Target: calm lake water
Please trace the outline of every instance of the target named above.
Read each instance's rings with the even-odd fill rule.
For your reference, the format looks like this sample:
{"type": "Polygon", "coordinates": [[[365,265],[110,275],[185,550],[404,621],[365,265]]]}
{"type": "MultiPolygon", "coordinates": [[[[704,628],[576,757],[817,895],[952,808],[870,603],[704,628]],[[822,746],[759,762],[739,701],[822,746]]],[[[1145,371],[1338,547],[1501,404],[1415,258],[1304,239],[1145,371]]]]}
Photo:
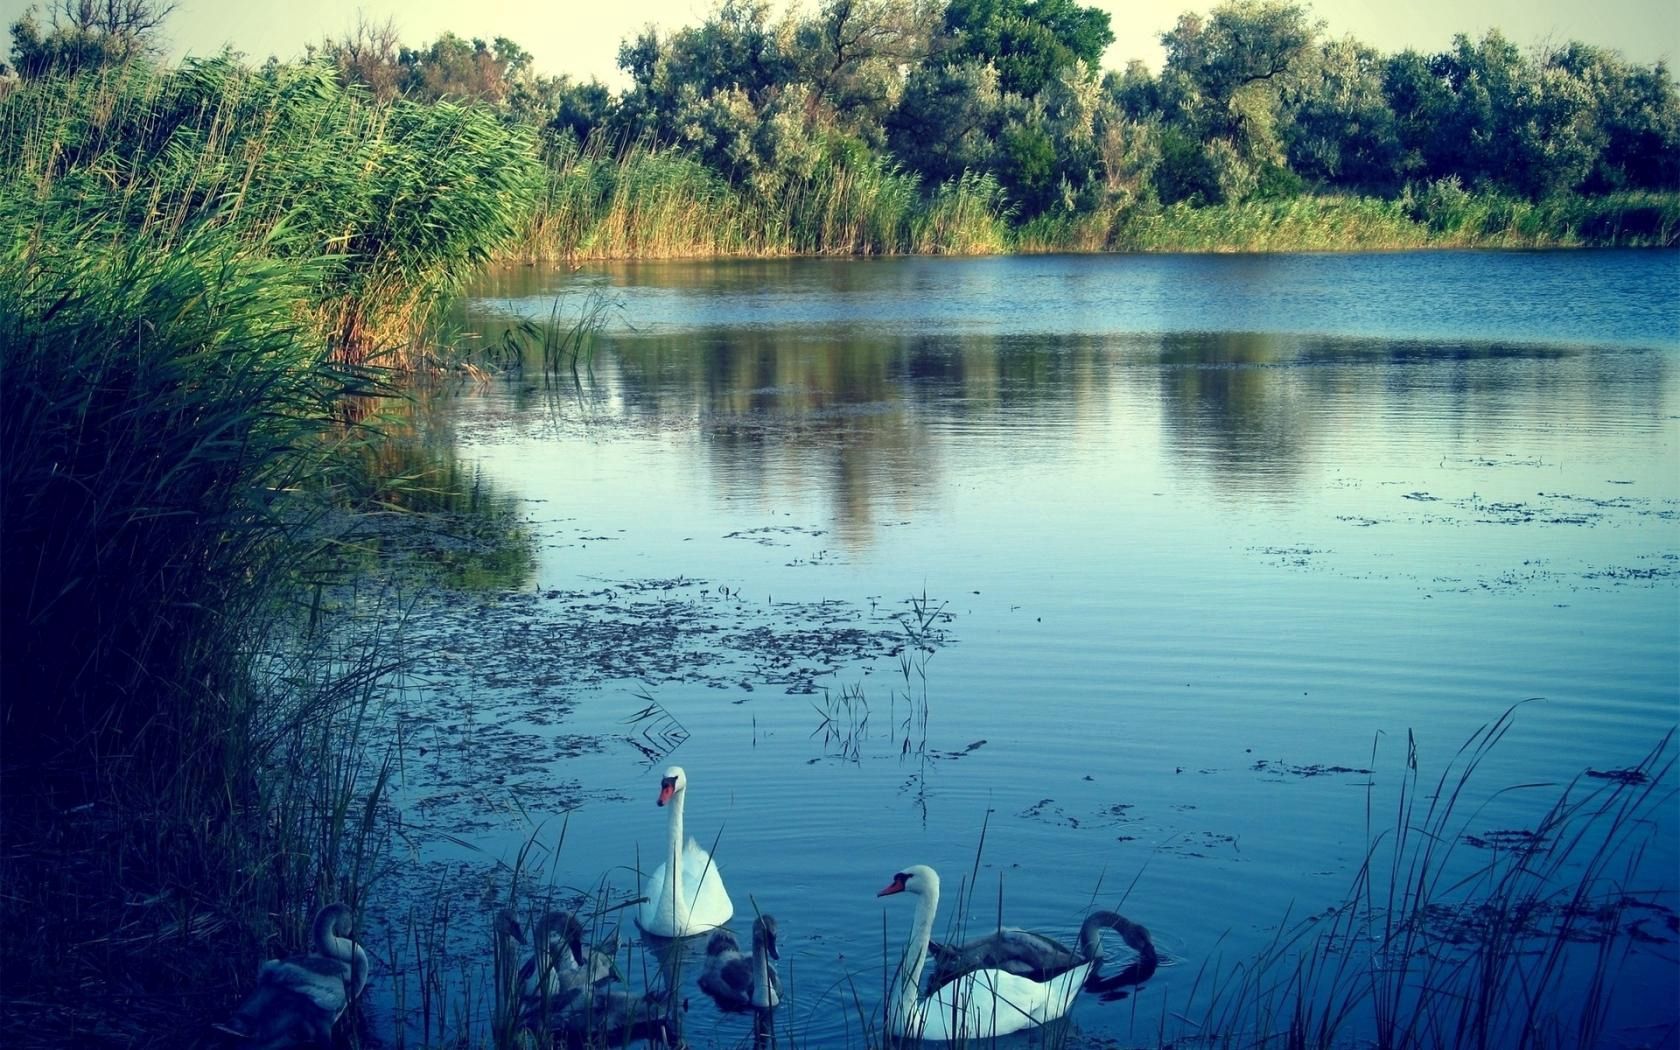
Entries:
{"type": "MultiPolygon", "coordinates": [[[[939,931],[979,860],[970,929],[1004,920],[1070,938],[1092,904],[1115,907],[1152,930],[1168,964],[1130,997],[1076,1003],[1071,1045],[1143,1045],[1174,1031],[1199,974],[1252,957],[1279,927],[1343,902],[1373,835],[1392,824],[1411,733],[1427,786],[1476,730],[1530,697],[1471,780],[1450,864],[1470,870],[1535,823],[1573,777],[1635,767],[1680,719],[1680,256],[1673,252],[1434,253],[1376,255],[1061,257],[628,264],[490,273],[462,307],[461,324],[492,343],[515,321],[576,317],[591,292],[613,301],[607,335],[577,381],[548,386],[537,372],[495,379],[431,401],[421,428],[524,520],[530,554],[488,588],[419,598],[412,627],[423,670],[398,716],[407,757],[397,785],[407,859],[392,895],[430,888],[460,902],[453,930],[464,969],[489,965],[483,901],[503,892],[522,848],[537,884],[622,901],[660,856],[667,812],[653,805],[667,763],[688,771],[687,831],[715,850],[745,942],[754,903],[780,920],[785,1024],[803,1046],[865,1046],[857,1013],[880,1004],[884,947],[895,963],[913,908],[874,894],[905,866],[926,862],[945,876],[939,931]]],[[[1653,844],[1624,887],[1640,901],[1607,1046],[1675,1044],[1677,811],[1671,795],[1656,809],[1653,844]]],[[[748,1024],[715,1011],[688,979],[690,1045],[740,1046],[748,1024]]],[[[393,925],[407,901],[377,911],[393,925]]]]}

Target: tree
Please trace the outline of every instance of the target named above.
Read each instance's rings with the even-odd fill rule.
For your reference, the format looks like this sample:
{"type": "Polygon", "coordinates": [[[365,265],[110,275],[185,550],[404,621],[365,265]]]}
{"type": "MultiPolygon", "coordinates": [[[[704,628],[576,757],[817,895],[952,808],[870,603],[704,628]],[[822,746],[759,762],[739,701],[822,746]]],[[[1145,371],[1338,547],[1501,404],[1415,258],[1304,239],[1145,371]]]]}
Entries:
{"type": "Polygon", "coordinates": [[[72,71],[123,63],[161,50],[156,33],[177,5],[174,0],[59,0],[49,6],[49,24],[44,34],[32,10],[11,25],[13,61],[25,77],[38,77],[51,70],[72,71]]]}
{"type": "Polygon", "coordinates": [[[138,48],[155,48],[154,35],[178,4],[173,0],[59,0],[51,8],[54,30],[65,29],[132,42],[138,48]]]}
{"type": "Polygon", "coordinates": [[[993,140],[1005,121],[997,68],[989,64],[969,63],[925,66],[910,75],[900,104],[889,117],[887,129],[890,148],[899,159],[935,184],[959,177],[966,171],[983,172],[992,170],[993,140]]]}
{"type": "Polygon", "coordinates": [[[1400,154],[1396,166],[1398,175],[1403,179],[1433,180],[1455,172],[1460,162],[1462,142],[1456,132],[1456,99],[1445,78],[1437,73],[1438,61],[1413,50],[1407,50],[1385,59],[1382,73],[1384,97],[1393,116],[1395,133],[1400,154]]]}
{"type": "Polygon", "coordinates": [[[1384,93],[1384,68],[1380,55],[1373,49],[1350,39],[1326,42],[1301,75],[1296,89],[1285,98],[1284,136],[1290,168],[1300,176],[1329,185],[1386,192],[1399,186],[1401,153],[1393,112],[1384,93]]]}
{"type": "Polygon", "coordinates": [[[532,56],[516,43],[504,37],[487,42],[480,38],[466,40],[452,33],[446,33],[426,48],[417,50],[404,48],[398,58],[403,70],[403,92],[412,97],[431,100],[446,98],[470,99],[500,104],[506,102],[516,80],[528,71],[532,56]]]}
{"type": "Polygon", "coordinates": [[[826,0],[814,17],[798,21],[794,34],[794,78],[808,83],[807,118],[813,124],[830,115],[850,133],[879,142],[885,115],[902,97],[904,82],[900,69],[917,67],[930,53],[942,15],[937,0],[826,0]]]}
{"type": "Polygon", "coordinates": [[[1037,113],[1027,119],[1009,122],[999,137],[999,176],[1011,199],[1020,205],[1029,214],[1037,214],[1049,208],[1056,198],[1058,186],[1056,145],[1037,113]]]}
{"type": "Polygon", "coordinates": [[[1109,15],[1100,9],[1079,6],[1074,0],[951,0],[945,13],[945,61],[990,62],[997,66],[1001,90],[1030,98],[1046,88],[1060,71],[1083,63],[1090,70],[1098,69],[1104,50],[1114,41],[1109,15]]]}
{"type": "Polygon", "coordinates": [[[1281,130],[1283,101],[1311,63],[1319,24],[1310,22],[1301,6],[1275,0],[1237,0],[1215,8],[1207,19],[1188,12],[1161,38],[1167,52],[1161,80],[1176,101],[1175,111],[1166,118],[1180,124],[1187,135],[1202,142],[1202,162],[1196,163],[1180,141],[1167,140],[1160,174],[1208,200],[1238,199],[1267,182],[1270,173],[1287,169],[1281,130]]]}
{"type": "Polygon", "coordinates": [[[1175,26],[1161,37],[1167,55],[1163,72],[1182,75],[1194,93],[1206,131],[1214,135],[1240,132],[1242,116],[1238,102],[1245,91],[1253,98],[1257,88],[1272,97],[1311,60],[1319,24],[1308,22],[1304,8],[1272,0],[1238,0],[1216,7],[1207,20],[1191,12],[1181,16],[1175,26]]]}
{"type": "Polygon", "coordinates": [[[334,64],[345,83],[359,83],[367,87],[377,98],[388,99],[398,94],[403,86],[404,70],[400,60],[402,50],[395,21],[389,18],[383,23],[371,22],[359,12],[354,26],[340,38],[323,42],[318,49],[310,49],[311,57],[318,54],[334,64]]]}
{"type": "Polygon", "coordinates": [[[616,113],[616,101],[607,87],[596,79],[581,84],[562,76],[555,85],[552,94],[555,104],[547,125],[553,130],[570,134],[580,143],[587,141],[596,130],[607,126],[614,120],[616,113]]]}
{"type": "Polygon", "coordinates": [[[1583,84],[1592,97],[1592,120],[1602,135],[1601,144],[1583,188],[1588,192],[1599,193],[1623,189],[1680,190],[1680,97],[1665,62],[1649,67],[1629,65],[1610,52],[1574,41],[1548,55],[1547,65],[1563,71],[1583,84]]]}

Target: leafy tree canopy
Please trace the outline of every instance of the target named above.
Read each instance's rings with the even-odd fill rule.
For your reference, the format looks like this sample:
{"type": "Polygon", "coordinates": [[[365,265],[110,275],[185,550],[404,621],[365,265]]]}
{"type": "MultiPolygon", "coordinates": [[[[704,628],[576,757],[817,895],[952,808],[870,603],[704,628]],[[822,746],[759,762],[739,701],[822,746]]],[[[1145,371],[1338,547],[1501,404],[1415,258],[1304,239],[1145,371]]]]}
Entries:
{"type": "Polygon", "coordinates": [[[1114,40],[1108,13],[1093,7],[1083,7],[1071,0],[951,0],[945,11],[945,29],[951,40],[946,60],[990,62],[997,66],[1002,90],[1025,96],[1036,95],[1052,82],[1059,71],[1080,62],[1093,71],[1099,66],[1103,52],[1114,40]]]}

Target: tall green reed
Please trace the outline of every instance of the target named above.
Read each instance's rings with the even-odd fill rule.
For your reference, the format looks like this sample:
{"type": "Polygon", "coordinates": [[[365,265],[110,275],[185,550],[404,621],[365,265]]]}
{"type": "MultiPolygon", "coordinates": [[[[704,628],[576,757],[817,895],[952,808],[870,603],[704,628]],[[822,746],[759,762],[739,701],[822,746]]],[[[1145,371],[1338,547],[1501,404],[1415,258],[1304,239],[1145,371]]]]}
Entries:
{"type": "Polygon", "coordinates": [[[1282,925],[1261,952],[1228,965],[1219,958],[1203,963],[1177,1016],[1182,1030],[1168,1033],[1164,1018],[1160,1041],[1226,1047],[1329,1048],[1364,1041],[1383,1048],[1599,1046],[1631,938],[1621,920],[1635,887],[1630,880],[1673,797],[1673,735],[1664,736],[1624,778],[1568,781],[1514,847],[1471,856],[1470,833],[1490,803],[1506,793],[1557,789],[1556,784],[1527,784],[1488,794],[1474,784],[1478,769],[1511,727],[1516,707],[1474,733],[1431,784],[1421,781],[1417,743],[1410,735],[1391,825],[1384,827],[1367,800],[1369,848],[1343,903],[1300,923],[1282,925]]]}
{"type": "Polygon", "coordinates": [[[359,732],[397,661],[377,636],[322,636],[300,595],[316,516],[305,492],[328,486],[341,448],[367,436],[338,418],[344,398],[378,390],[377,376],[342,364],[298,317],[298,305],[320,281],[321,265],[262,256],[228,226],[183,226],[167,252],[136,238],[112,242],[100,223],[43,212],[0,247],[0,572],[4,718],[3,869],[4,982],[12,994],[0,1023],[7,1045],[63,1045],[65,1041],[170,1045],[214,1004],[190,996],[249,977],[261,952],[301,943],[303,917],[326,899],[354,898],[370,876],[374,819],[385,772],[363,762],[359,732]],[[53,1005],[44,1014],[14,1007],[31,1001],[53,1005]]]}
{"type": "Polygon", "coordinates": [[[808,170],[780,174],[772,192],[728,181],[683,152],[642,142],[624,144],[600,135],[583,144],[565,138],[547,147],[548,189],[526,232],[506,254],[523,259],[663,258],[730,255],[770,256],[787,255],[926,253],[968,253],[1000,250],[1005,242],[1002,192],[990,176],[966,176],[926,193],[919,179],[880,155],[837,147],[823,150],[808,170]]]}
{"type": "Polygon", "coordinates": [[[249,247],[268,256],[310,262],[313,277],[296,302],[349,361],[415,342],[434,308],[519,231],[536,204],[542,180],[532,132],[504,124],[487,110],[467,105],[376,100],[359,88],[343,86],[326,65],[284,65],[253,71],[224,58],[164,70],[137,64],[90,74],[47,77],[24,84],[0,103],[0,208],[27,230],[41,213],[72,217],[114,247],[134,240],[167,251],[200,225],[226,227],[249,247]]]}

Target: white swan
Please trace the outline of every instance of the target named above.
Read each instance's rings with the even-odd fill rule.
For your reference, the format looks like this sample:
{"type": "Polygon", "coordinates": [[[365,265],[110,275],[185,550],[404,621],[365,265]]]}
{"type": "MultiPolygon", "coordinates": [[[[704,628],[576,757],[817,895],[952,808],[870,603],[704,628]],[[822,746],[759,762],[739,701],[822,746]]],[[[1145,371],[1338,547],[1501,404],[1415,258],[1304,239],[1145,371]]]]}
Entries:
{"type": "Polygon", "coordinates": [[[332,1045],[332,1026],[364,988],[368,979],[368,958],[362,947],[349,938],[353,916],[348,906],[339,902],[318,911],[312,930],[313,952],[296,958],[267,960],[259,969],[255,988],[228,1023],[214,1026],[242,1040],[253,1050],[276,1050],[312,1042],[323,1047],[332,1045]]]}
{"type": "Polygon", "coordinates": [[[1096,961],[1090,959],[1044,982],[998,969],[985,968],[971,971],[940,987],[925,999],[918,993],[928,949],[939,896],[939,878],[934,870],[922,864],[902,869],[877,896],[909,892],[920,897],[911,930],[887,1006],[887,1024],[893,1034],[935,1041],[986,1039],[1032,1028],[1064,1016],[1096,961]]]}
{"type": "Polygon", "coordinates": [[[680,766],[665,769],[657,802],[661,806],[670,805],[668,846],[665,859],[648,878],[644,890],[645,900],[638,910],[638,924],[645,932],[668,938],[684,937],[705,932],[721,926],[732,917],[733,907],[724,887],[721,873],[707,852],[690,837],[685,843],[683,836],[684,801],[687,785],[685,772],[680,766]]]}

